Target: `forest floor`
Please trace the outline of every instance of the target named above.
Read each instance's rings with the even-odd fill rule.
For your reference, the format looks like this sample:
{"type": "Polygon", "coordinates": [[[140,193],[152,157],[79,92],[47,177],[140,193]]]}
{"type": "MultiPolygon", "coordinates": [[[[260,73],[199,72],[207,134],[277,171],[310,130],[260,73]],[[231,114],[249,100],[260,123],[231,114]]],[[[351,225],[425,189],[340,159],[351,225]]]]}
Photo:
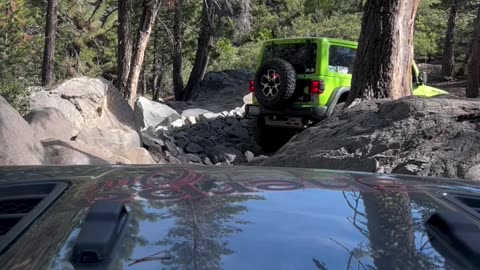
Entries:
{"type": "Polygon", "coordinates": [[[433,88],[434,87],[447,91],[453,95],[460,97],[465,97],[465,93],[466,89],[467,81],[466,79],[457,79],[449,81],[442,80],[438,81],[434,81],[432,80],[430,84],[433,88]]]}
{"type": "Polygon", "coordinates": [[[446,91],[455,96],[461,97],[465,97],[465,93],[467,82],[466,78],[462,78],[460,77],[453,80],[445,80],[441,75],[441,65],[437,64],[419,64],[420,71],[426,71],[428,74],[428,80],[427,85],[438,88],[446,91]]]}

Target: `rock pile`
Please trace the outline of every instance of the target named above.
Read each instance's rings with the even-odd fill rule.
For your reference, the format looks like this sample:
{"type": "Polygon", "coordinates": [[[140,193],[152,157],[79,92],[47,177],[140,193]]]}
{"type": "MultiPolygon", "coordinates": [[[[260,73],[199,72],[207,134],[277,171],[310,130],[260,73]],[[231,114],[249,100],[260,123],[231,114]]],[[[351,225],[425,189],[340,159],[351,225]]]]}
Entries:
{"type": "MultiPolygon", "coordinates": [[[[151,126],[142,131],[142,139],[145,146],[153,156],[158,163],[172,163],[176,164],[187,163],[211,165],[220,165],[243,164],[251,160],[262,151],[253,139],[253,134],[252,126],[249,120],[243,118],[244,110],[239,107],[233,110],[220,113],[215,113],[202,109],[186,109],[176,120],[172,121],[167,125],[163,124],[155,127],[151,126]]],[[[145,100],[140,100],[136,103],[143,103],[148,102],[145,100]]]]}
{"type": "Polygon", "coordinates": [[[205,79],[201,84],[201,90],[194,100],[186,102],[180,101],[172,101],[164,104],[143,98],[138,99],[135,106],[136,121],[141,127],[142,140],[145,148],[153,155],[156,162],[161,163],[189,163],[211,165],[243,164],[252,160],[261,153],[261,149],[253,139],[253,126],[250,120],[244,119],[244,98],[248,91],[248,79],[252,76],[248,71],[238,71],[212,72],[206,75],[205,79]]]}

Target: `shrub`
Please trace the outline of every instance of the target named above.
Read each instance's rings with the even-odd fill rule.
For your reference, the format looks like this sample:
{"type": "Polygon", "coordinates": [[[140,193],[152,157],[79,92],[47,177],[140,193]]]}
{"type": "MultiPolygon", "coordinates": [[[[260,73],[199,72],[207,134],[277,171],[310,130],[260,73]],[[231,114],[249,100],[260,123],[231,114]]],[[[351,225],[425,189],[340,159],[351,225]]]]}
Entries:
{"type": "Polygon", "coordinates": [[[209,67],[209,71],[217,71],[237,69],[243,69],[254,70],[255,68],[257,58],[260,52],[261,44],[260,42],[252,42],[246,43],[236,48],[228,39],[220,39],[217,43],[215,49],[212,54],[212,61],[209,67]]]}
{"type": "Polygon", "coordinates": [[[21,115],[25,115],[30,109],[30,91],[28,87],[27,83],[21,80],[16,80],[10,79],[12,80],[0,80],[0,96],[4,97],[10,104],[13,108],[17,110],[21,115]]]}

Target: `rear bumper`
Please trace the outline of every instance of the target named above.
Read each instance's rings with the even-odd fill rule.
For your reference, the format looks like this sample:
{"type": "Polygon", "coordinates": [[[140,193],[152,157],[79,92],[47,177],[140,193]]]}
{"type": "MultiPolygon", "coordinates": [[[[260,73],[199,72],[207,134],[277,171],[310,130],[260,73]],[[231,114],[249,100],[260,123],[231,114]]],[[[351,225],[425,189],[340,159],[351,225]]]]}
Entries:
{"type": "Polygon", "coordinates": [[[290,108],[283,110],[273,110],[267,109],[257,105],[247,104],[245,108],[246,116],[247,118],[251,117],[255,117],[260,115],[271,116],[301,117],[302,118],[316,120],[320,120],[324,119],[327,112],[327,107],[325,106],[320,107],[300,108],[290,108]]]}

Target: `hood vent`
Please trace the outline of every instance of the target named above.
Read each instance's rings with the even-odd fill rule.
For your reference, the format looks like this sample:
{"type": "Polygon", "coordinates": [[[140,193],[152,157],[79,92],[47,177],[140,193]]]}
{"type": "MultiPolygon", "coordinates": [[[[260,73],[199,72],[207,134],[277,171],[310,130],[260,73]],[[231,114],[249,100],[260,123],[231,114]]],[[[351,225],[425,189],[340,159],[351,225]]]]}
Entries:
{"type": "Polygon", "coordinates": [[[4,184],[0,185],[0,254],[3,254],[7,249],[51,204],[66,189],[67,184],[63,182],[35,182],[33,183],[9,184],[4,184]]]}
{"type": "Polygon", "coordinates": [[[456,269],[477,269],[480,262],[480,197],[458,193],[443,194],[442,197],[460,209],[444,209],[433,213],[427,221],[425,225],[431,245],[456,269]]]}
{"type": "Polygon", "coordinates": [[[480,221],[480,197],[463,194],[454,193],[450,193],[444,197],[445,199],[464,210],[474,217],[479,221],[480,221]]]}

